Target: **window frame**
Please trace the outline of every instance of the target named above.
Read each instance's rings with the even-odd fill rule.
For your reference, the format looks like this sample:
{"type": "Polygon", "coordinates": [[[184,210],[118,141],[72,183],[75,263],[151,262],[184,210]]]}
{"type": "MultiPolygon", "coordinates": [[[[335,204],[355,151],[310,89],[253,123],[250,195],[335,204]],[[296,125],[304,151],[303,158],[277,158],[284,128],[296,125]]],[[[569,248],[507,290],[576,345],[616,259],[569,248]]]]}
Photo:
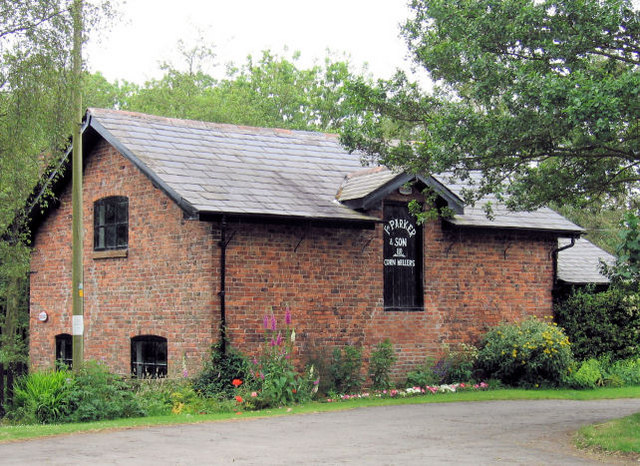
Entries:
{"type": "Polygon", "coordinates": [[[125,196],[109,196],[94,201],[94,242],[93,247],[94,251],[107,251],[124,250],[128,249],[129,237],[129,199],[125,196]]]}
{"type": "MultiPolygon", "coordinates": [[[[423,256],[424,242],[423,227],[417,224],[417,220],[410,212],[407,202],[391,201],[384,201],[383,206],[383,226],[382,230],[383,244],[382,252],[383,260],[383,303],[384,311],[424,311],[424,260],[423,256]],[[406,238],[408,247],[409,243],[413,249],[413,255],[404,259],[415,262],[411,269],[407,267],[399,267],[392,262],[395,256],[391,255],[395,247],[395,238],[406,238]],[[408,220],[414,231],[413,235],[406,228],[397,228],[398,232],[395,236],[389,233],[397,231],[388,224],[392,218],[398,218],[397,213],[399,209],[402,209],[401,219],[408,220]],[[412,280],[405,287],[406,296],[397,296],[404,291],[394,286],[397,280],[402,281],[408,279],[412,280]],[[412,303],[406,303],[410,294],[412,303]],[[413,270],[413,277],[410,276],[409,270],[413,270]],[[394,240],[394,245],[390,245],[390,240],[394,240]],[[406,235],[401,231],[406,230],[406,235]]],[[[401,242],[401,248],[405,243],[401,242]]]]}
{"type": "Polygon", "coordinates": [[[131,373],[133,377],[140,378],[160,378],[167,377],[168,371],[168,342],[167,338],[155,335],[138,335],[131,338],[131,373]],[[138,360],[139,356],[143,357],[143,361],[138,360]],[[159,355],[164,357],[158,360],[159,355]]]}
{"type": "Polygon", "coordinates": [[[73,365],[73,339],[72,335],[66,333],[62,333],[55,336],[55,358],[56,364],[61,368],[63,364],[67,369],[72,369],[73,365]]]}

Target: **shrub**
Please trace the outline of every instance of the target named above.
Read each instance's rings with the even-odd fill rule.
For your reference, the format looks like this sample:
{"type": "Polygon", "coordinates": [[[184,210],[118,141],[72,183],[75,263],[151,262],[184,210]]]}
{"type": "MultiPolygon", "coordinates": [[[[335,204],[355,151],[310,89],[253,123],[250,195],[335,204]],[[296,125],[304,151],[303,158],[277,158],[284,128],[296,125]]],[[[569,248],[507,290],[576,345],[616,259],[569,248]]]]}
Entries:
{"type": "Polygon", "coordinates": [[[558,386],[568,373],[573,361],[572,355],[568,339],[561,328],[554,323],[546,323],[534,318],[530,318],[519,323],[503,324],[491,330],[484,336],[482,348],[478,355],[478,366],[487,378],[496,378],[509,385],[532,386],[541,384],[558,386]]]}
{"type": "Polygon", "coordinates": [[[74,385],[74,381],[71,373],[65,370],[54,372],[50,371],[44,372],[33,372],[18,379],[14,385],[14,395],[12,404],[7,408],[7,418],[27,424],[59,422],[67,416],[72,408],[70,401],[70,394],[74,385]]]}
{"type": "Polygon", "coordinates": [[[388,338],[376,345],[376,349],[371,353],[369,368],[369,376],[372,382],[372,388],[379,390],[390,388],[390,372],[392,367],[396,360],[392,344],[388,338]]]}
{"type": "Polygon", "coordinates": [[[193,387],[195,391],[207,397],[230,398],[234,395],[234,387],[231,382],[235,379],[243,380],[247,377],[249,370],[249,366],[245,357],[239,352],[231,348],[226,353],[222,351],[222,347],[220,343],[212,344],[211,359],[207,363],[203,371],[197,376],[193,382],[193,387]]]}
{"type": "Polygon", "coordinates": [[[640,294],[627,291],[614,287],[602,292],[596,292],[591,287],[584,289],[574,289],[570,296],[555,306],[556,317],[559,325],[563,327],[571,342],[574,355],[578,360],[607,356],[614,360],[624,359],[638,355],[638,334],[640,330],[640,294]]]}
{"type": "Polygon", "coordinates": [[[105,366],[94,361],[89,361],[84,363],[82,368],[73,374],[74,381],[69,396],[69,401],[72,408],[71,412],[61,420],[67,422],[83,422],[143,416],[145,413],[133,387],[121,376],[110,373],[105,366]]]}
{"type": "Polygon", "coordinates": [[[640,358],[628,358],[630,359],[616,361],[605,369],[605,383],[609,385],[634,386],[640,385],[640,358]]]}
{"type": "Polygon", "coordinates": [[[590,359],[583,362],[578,369],[567,376],[565,383],[573,388],[582,389],[591,389],[603,384],[603,379],[600,362],[595,359],[590,359]]]}
{"type": "Polygon", "coordinates": [[[468,382],[474,380],[474,371],[478,356],[478,350],[475,346],[463,343],[453,346],[445,345],[445,352],[443,356],[434,366],[433,371],[439,378],[439,384],[448,384],[462,382],[468,382]]]}
{"type": "Polygon", "coordinates": [[[352,393],[358,391],[361,387],[363,382],[363,378],[361,374],[362,362],[362,349],[349,345],[342,348],[334,348],[331,361],[330,372],[333,389],[339,393],[352,393]]]}
{"type": "Polygon", "coordinates": [[[440,384],[440,377],[433,371],[435,362],[433,358],[427,357],[424,363],[412,371],[407,374],[407,379],[406,384],[410,387],[420,387],[431,386],[440,384]]]}

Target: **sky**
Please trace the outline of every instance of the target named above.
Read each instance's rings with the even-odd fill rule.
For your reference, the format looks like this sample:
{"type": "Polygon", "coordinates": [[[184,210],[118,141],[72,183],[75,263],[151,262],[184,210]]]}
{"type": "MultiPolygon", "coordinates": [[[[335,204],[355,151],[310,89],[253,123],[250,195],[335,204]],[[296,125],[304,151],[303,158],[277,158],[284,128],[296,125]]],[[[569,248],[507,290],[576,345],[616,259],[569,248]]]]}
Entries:
{"type": "Polygon", "coordinates": [[[323,61],[329,49],[339,57],[345,52],[358,72],[366,62],[368,71],[375,77],[389,78],[397,67],[410,71],[410,62],[405,59],[407,50],[404,41],[399,36],[399,25],[410,16],[407,0],[197,0],[127,0],[119,5],[120,16],[109,30],[94,35],[84,49],[89,71],[99,71],[110,81],[123,79],[141,84],[150,79],[163,76],[158,63],[166,61],[185,69],[179,58],[177,44],[181,38],[189,49],[199,43],[201,37],[207,45],[214,45],[217,66],[206,71],[222,78],[227,63],[243,64],[248,54],[258,57],[266,49],[290,57],[295,50],[301,53],[299,64],[304,68],[323,61]]]}

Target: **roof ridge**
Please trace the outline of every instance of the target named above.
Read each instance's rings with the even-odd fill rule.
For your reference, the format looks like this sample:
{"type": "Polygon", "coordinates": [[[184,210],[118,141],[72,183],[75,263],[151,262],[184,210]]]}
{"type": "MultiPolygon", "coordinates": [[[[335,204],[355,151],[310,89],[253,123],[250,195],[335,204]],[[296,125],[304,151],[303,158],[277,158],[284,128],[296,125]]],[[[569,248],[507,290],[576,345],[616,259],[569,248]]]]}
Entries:
{"type": "Polygon", "coordinates": [[[137,118],[141,120],[163,122],[172,126],[186,126],[194,128],[211,129],[235,129],[239,132],[248,132],[262,134],[294,135],[297,134],[308,136],[312,136],[318,139],[324,138],[334,140],[338,139],[339,135],[335,133],[317,131],[292,129],[273,127],[263,127],[206,121],[183,118],[168,117],[140,112],[94,107],[89,107],[87,112],[98,117],[108,114],[116,114],[122,116],[137,118]]]}

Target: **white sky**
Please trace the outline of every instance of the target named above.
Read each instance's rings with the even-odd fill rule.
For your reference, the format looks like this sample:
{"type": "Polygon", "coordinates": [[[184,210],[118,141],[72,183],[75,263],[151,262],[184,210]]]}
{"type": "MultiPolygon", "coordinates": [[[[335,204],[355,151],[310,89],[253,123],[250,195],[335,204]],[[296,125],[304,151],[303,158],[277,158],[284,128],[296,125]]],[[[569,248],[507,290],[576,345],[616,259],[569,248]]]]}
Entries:
{"type": "Polygon", "coordinates": [[[388,78],[398,66],[408,71],[411,65],[405,59],[407,49],[403,40],[399,38],[399,25],[410,16],[406,0],[127,0],[126,4],[120,4],[121,17],[111,29],[97,38],[95,34],[85,48],[85,55],[90,71],[100,71],[108,80],[123,79],[139,83],[162,76],[158,63],[165,60],[183,66],[177,55],[177,40],[182,39],[190,49],[201,36],[210,45],[214,45],[219,66],[211,71],[219,78],[224,72],[224,64],[231,62],[242,64],[249,53],[258,58],[263,49],[290,57],[292,52],[301,51],[300,66],[306,67],[324,59],[327,47],[337,54],[348,53],[356,71],[366,62],[369,70],[375,77],[388,78]]]}

